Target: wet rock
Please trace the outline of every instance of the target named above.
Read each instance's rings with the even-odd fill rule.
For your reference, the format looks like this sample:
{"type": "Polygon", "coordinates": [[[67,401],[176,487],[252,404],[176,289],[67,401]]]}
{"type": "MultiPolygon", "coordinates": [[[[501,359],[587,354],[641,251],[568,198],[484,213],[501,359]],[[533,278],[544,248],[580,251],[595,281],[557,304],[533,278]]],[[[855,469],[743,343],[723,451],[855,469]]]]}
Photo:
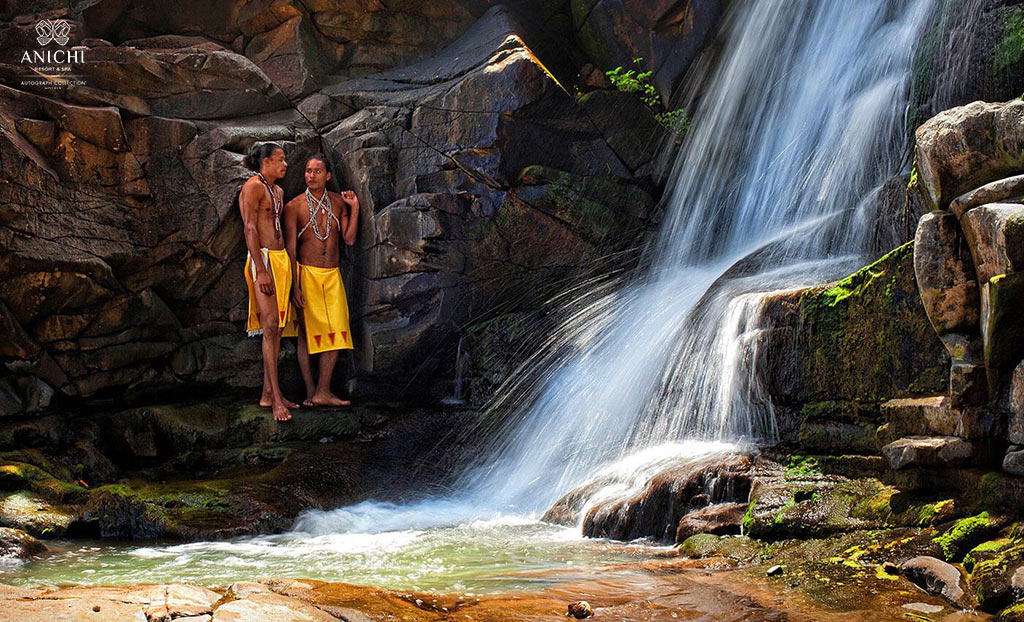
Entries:
{"type": "Polygon", "coordinates": [[[778,404],[801,404],[829,401],[880,401],[900,397],[939,394],[948,388],[949,359],[924,310],[914,274],[913,244],[905,244],[867,267],[834,284],[771,296],[765,302],[757,366],[763,383],[778,404]]]}
{"type": "Polygon", "coordinates": [[[71,598],[36,600],[4,599],[2,603],[5,617],[22,622],[50,622],[54,620],[115,620],[121,622],[148,622],[142,606],[136,603],[124,603],[114,599],[98,597],[86,600],[71,598]]]}
{"type": "Polygon", "coordinates": [[[985,204],[969,211],[960,220],[964,235],[972,254],[979,282],[986,283],[993,277],[1005,273],[1018,271],[1024,268],[1024,205],[1016,204],[985,204]]]}
{"type": "Polygon", "coordinates": [[[991,515],[987,512],[983,512],[977,515],[961,519],[956,522],[933,540],[939,546],[946,561],[959,563],[969,551],[996,534],[999,528],[1004,525],[1005,521],[991,515]]]}
{"type": "Polygon", "coordinates": [[[914,269],[923,305],[934,328],[941,335],[975,330],[978,323],[979,303],[978,283],[973,264],[964,246],[964,240],[955,216],[948,213],[933,212],[925,215],[920,219],[914,244],[914,269]]]}
{"type": "Polygon", "coordinates": [[[783,567],[779,565],[775,565],[770,567],[766,570],[766,576],[778,576],[783,574],[783,567]]]}
{"type": "Polygon", "coordinates": [[[704,533],[720,535],[731,534],[739,534],[744,514],[747,508],[747,503],[727,503],[723,504],[717,504],[696,510],[687,514],[680,520],[676,530],[675,542],[680,543],[693,535],[704,533]]]}
{"type": "MultiPolygon", "coordinates": [[[[979,606],[986,611],[995,612],[1012,604],[1014,600],[1024,597],[1020,584],[1021,578],[1018,574],[1024,566],[1024,545],[1011,541],[993,551],[989,551],[987,555],[983,553],[978,556],[983,558],[975,564],[968,583],[969,589],[976,594],[979,606]]],[[[971,556],[976,555],[973,550],[971,556]]]]}
{"type": "Polygon", "coordinates": [[[65,535],[76,516],[65,509],[51,505],[36,495],[23,492],[17,492],[0,498],[0,526],[9,527],[24,531],[35,537],[45,539],[59,538],[65,535]]]}
{"type": "Polygon", "coordinates": [[[952,603],[962,607],[969,605],[970,599],[965,591],[963,577],[957,568],[937,558],[925,556],[918,556],[901,563],[901,571],[906,578],[930,594],[944,597],[952,603]]]}
{"type": "Polygon", "coordinates": [[[594,611],[590,604],[586,601],[576,601],[568,605],[566,616],[578,619],[584,619],[594,616],[594,611]]]}
{"type": "Polygon", "coordinates": [[[985,363],[993,380],[993,384],[1002,385],[1014,367],[1018,365],[1024,355],[1024,323],[1019,321],[1020,309],[1024,308],[1024,273],[1015,273],[995,276],[982,287],[982,334],[985,350],[985,363]]]}
{"type": "MultiPolygon", "coordinates": [[[[991,433],[996,419],[987,409],[961,407],[949,396],[935,396],[926,398],[908,398],[888,401],[881,405],[883,415],[896,425],[900,434],[918,436],[955,436],[967,439],[986,437],[991,433]]],[[[956,380],[964,384],[970,380],[976,383],[984,383],[984,368],[979,372],[975,369],[982,366],[968,366],[974,369],[975,376],[966,380],[956,380]]],[[[951,372],[951,384],[963,372],[963,365],[954,363],[953,368],[957,373],[951,372]]],[[[966,388],[978,392],[983,391],[974,385],[966,388]]]]}
{"type": "Polygon", "coordinates": [[[1002,202],[1011,199],[1024,198],[1024,175],[1018,175],[991,182],[958,197],[952,201],[949,208],[959,219],[969,210],[982,205],[1002,202]]]}
{"type": "Polygon", "coordinates": [[[674,539],[680,521],[690,512],[712,503],[735,502],[746,499],[750,489],[752,458],[746,455],[726,454],[697,459],[681,459],[675,464],[668,466],[648,480],[639,491],[622,498],[603,499],[591,505],[583,518],[583,534],[592,537],[605,537],[622,540],[631,540],[641,537],[649,537],[665,541],[674,539]]]}
{"type": "Polygon", "coordinates": [[[1016,100],[1005,103],[991,103],[977,102],[947,110],[930,119],[916,130],[916,152],[919,181],[933,207],[937,209],[944,209],[958,196],[984,184],[1019,173],[1024,166],[1024,146],[1019,138],[1024,135],[1024,102],[1016,100]]]}
{"type": "Polygon", "coordinates": [[[1008,473],[1016,475],[1024,475],[1024,449],[1019,446],[1011,446],[1004,456],[1002,463],[1002,469],[1008,473]]]}
{"type": "Polygon", "coordinates": [[[252,620],[271,622],[336,622],[336,618],[316,607],[295,599],[268,592],[248,594],[242,600],[235,600],[220,606],[214,611],[213,622],[248,622],[252,620]]]}
{"type": "Polygon", "coordinates": [[[745,536],[722,536],[711,534],[697,534],[687,538],[676,548],[679,555],[692,558],[725,557],[739,561],[746,562],[755,558],[761,551],[761,546],[757,541],[745,536]]]}
{"type": "Polygon", "coordinates": [[[44,553],[48,550],[46,546],[38,540],[23,531],[6,527],[0,527],[0,558],[9,558],[26,559],[44,553]]]}
{"type": "Polygon", "coordinates": [[[882,448],[882,452],[894,470],[920,466],[940,466],[953,467],[967,464],[978,457],[978,449],[969,441],[953,436],[914,436],[895,441],[882,448]]]}
{"type": "Polygon", "coordinates": [[[1009,379],[1006,403],[1006,409],[1009,414],[1008,439],[1012,444],[1024,445],[1024,360],[1016,366],[1009,379]]]}

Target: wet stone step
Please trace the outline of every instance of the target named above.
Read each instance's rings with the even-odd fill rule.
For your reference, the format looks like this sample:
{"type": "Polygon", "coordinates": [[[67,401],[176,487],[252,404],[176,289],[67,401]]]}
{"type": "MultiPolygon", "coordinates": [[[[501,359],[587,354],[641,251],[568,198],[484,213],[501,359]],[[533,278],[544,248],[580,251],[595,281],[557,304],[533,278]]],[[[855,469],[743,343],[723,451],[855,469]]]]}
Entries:
{"type": "Polygon", "coordinates": [[[980,455],[979,447],[973,442],[954,436],[910,436],[893,442],[883,447],[882,452],[892,468],[897,471],[911,467],[930,466],[959,466],[970,463],[980,455]]]}

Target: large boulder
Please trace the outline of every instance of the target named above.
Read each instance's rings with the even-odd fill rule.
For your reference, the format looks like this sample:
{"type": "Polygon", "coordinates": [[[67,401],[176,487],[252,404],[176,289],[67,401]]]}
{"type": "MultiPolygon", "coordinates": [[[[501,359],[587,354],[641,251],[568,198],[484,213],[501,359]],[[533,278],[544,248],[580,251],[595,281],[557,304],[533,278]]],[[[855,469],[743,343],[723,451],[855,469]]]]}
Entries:
{"type": "Polygon", "coordinates": [[[858,401],[877,402],[893,398],[932,395],[942,392],[948,384],[949,357],[928,320],[915,279],[913,245],[908,243],[885,255],[875,263],[833,284],[778,294],[767,298],[762,316],[758,369],[764,385],[778,404],[788,406],[834,401],[858,401]]]}
{"type": "Polygon", "coordinates": [[[921,125],[916,132],[916,163],[919,182],[933,209],[945,209],[959,195],[992,181],[1024,172],[1024,101],[1015,100],[1005,103],[993,103],[977,102],[944,111],[921,125]]]}

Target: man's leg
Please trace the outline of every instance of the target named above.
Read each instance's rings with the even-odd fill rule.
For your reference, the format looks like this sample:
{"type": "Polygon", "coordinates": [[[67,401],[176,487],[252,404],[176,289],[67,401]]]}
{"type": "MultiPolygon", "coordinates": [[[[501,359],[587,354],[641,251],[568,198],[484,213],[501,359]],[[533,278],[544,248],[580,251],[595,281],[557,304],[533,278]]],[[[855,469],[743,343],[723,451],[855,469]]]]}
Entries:
{"type": "Polygon", "coordinates": [[[314,405],[346,406],[350,405],[350,402],[337,397],[330,390],[330,386],[334,368],[338,358],[339,350],[329,350],[320,354],[319,376],[316,391],[310,400],[314,405]]]}
{"type": "Polygon", "coordinates": [[[262,351],[265,375],[270,387],[270,405],[275,420],[282,421],[290,420],[291,416],[280,390],[278,382],[278,360],[281,330],[278,315],[277,302],[275,296],[268,296],[260,292],[256,292],[256,298],[260,307],[263,332],[262,339],[262,351]]]}
{"type": "Polygon", "coordinates": [[[297,356],[301,374],[306,388],[306,398],[303,402],[303,406],[314,406],[311,400],[315,392],[315,385],[311,369],[310,356],[306,339],[304,322],[300,324],[299,335],[297,341],[297,356]]]}

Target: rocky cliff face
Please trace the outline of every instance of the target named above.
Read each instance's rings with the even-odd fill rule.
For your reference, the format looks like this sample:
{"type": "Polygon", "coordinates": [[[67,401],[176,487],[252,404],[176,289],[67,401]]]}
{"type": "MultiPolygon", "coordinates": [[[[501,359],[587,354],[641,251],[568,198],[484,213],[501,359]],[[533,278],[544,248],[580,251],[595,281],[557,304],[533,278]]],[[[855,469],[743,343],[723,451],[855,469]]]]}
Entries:
{"type": "Polygon", "coordinates": [[[346,366],[358,376],[357,391],[410,395],[449,395],[460,338],[471,333],[479,343],[502,339],[500,325],[535,314],[545,300],[610,261],[627,261],[652,222],[659,185],[652,159],[665,136],[649,109],[627,94],[609,91],[574,100],[571,82],[586,57],[574,44],[568,4],[512,3],[512,9],[477,2],[405,3],[263,2],[160,4],[104,0],[75,4],[8,3],[0,14],[0,77],[0,199],[6,206],[0,222],[0,358],[0,413],[35,411],[58,399],[129,398],[187,388],[256,387],[262,379],[257,344],[242,337],[245,303],[241,266],[245,251],[235,197],[247,175],[240,157],[257,140],[283,143],[292,167],[282,184],[289,198],[303,189],[301,162],[317,150],[330,154],[340,186],[355,189],[363,204],[358,245],[344,263],[358,349],[346,366]],[[83,86],[55,88],[26,84],[21,52],[38,48],[35,27],[40,18],[70,20],[69,49],[81,50],[85,59],[73,67],[83,86]]]}

